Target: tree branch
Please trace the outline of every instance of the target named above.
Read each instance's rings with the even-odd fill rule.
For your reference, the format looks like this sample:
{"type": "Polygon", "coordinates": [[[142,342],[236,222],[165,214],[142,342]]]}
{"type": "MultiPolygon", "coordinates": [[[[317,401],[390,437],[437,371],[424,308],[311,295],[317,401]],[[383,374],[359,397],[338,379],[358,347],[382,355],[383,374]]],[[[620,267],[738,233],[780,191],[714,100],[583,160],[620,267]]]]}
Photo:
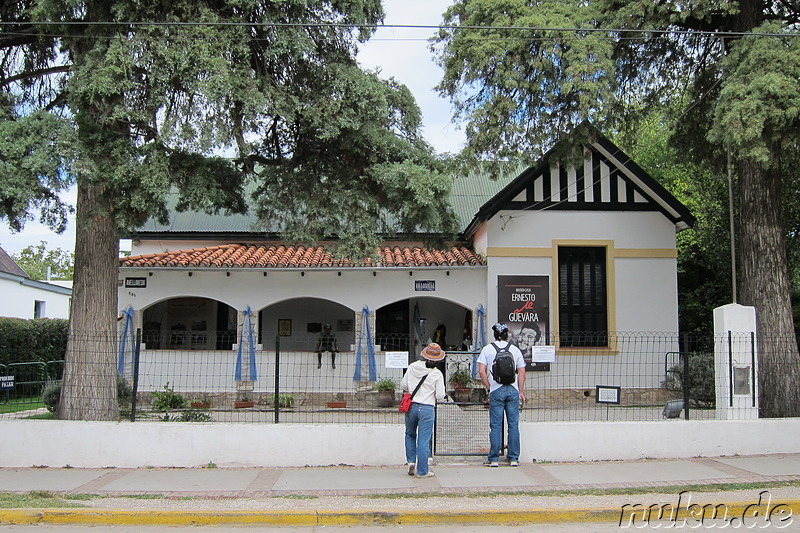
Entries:
{"type": "Polygon", "coordinates": [[[0,88],[4,88],[13,83],[23,80],[42,77],[57,73],[62,73],[69,72],[73,66],[70,65],[64,65],[32,71],[27,71],[5,79],[0,82],[0,88]]]}

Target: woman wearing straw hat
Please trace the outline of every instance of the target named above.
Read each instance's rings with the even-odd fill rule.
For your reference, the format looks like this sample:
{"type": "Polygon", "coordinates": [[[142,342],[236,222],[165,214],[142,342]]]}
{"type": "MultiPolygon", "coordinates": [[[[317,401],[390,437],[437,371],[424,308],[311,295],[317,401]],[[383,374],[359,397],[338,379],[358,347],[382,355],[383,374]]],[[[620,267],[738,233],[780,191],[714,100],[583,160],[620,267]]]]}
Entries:
{"type": "Polygon", "coordinates": [[[444,360],[445,353],[438,343],[430,343],[420,353],[421,359],[410,364],[401,381],[401,388],[406,391],[412,391],[416,389],[410,409],[405,414],[405,448],[409,475],[420,477],[429,477],[434,475],[428,468],[428,461],[435,418],[435,406],[437,400],[443,400],[445,396],[444,376],[436,366],[444,360]]]}

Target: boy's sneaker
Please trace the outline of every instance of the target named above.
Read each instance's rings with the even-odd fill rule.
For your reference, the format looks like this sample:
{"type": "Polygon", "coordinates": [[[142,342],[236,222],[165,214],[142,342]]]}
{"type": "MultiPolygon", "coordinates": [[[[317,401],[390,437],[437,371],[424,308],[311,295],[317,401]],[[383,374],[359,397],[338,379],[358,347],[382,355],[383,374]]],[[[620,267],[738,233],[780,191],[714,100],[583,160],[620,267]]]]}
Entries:
{"type": "Polygon", "coordinates": [[[499,467],[499,462],[497,461],[493,461],[485,460],[483,464],[488,467],[499,467]]]}
{"type": "Polygon", "coordinates": [[[513,460],[509,462],[509,465],[512,467],[517,467],[519,466],[519,462],[515,460],[513,460]]]}
{"type": "Polygon", "coordinates": [[[435,475],[433,471],[428,471],[428,473],[423,475],[417,475],[416,478],[434,477],[435,475]]]}
{"type": "Polygon", "coordinates": [[[416,472],[415,465],[415,463],[409,463],[408,466],[408,475],[410,476],[414,476],[416,472]]]}

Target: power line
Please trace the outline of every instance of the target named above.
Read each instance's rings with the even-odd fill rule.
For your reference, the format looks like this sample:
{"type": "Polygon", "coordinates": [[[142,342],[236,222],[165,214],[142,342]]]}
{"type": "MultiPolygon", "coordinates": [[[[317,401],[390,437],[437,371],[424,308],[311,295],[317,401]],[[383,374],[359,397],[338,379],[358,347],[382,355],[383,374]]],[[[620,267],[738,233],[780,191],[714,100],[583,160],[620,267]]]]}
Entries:
{"type": "Polygon", "coordinates": [[[365,24],[294,22],[237,22],[225,21],[213,22],[177,21],[45,21],[38,22],[0,21],[0,27],[41,26],[117,26],[140,27],[148,26],[161,27],[220,27],[323,28],[368,29],[374,30],[383,29],[465,30],[474,31],[511,31],[583,33],[639,34],[675,35],[692,36],[701,35],[721,38],[753,36],[768,37],[800,37],[800,32],[762,32],[666,29],[567,27],[527,26],[448,25],[378,24],[365,24]]]}

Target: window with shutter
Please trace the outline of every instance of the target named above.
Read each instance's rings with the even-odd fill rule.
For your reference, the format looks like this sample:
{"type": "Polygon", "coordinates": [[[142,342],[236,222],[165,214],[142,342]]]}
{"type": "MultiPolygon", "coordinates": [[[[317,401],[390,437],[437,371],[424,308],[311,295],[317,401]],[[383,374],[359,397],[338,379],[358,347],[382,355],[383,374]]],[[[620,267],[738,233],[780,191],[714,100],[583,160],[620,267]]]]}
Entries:
{"type": "Polygon", "coordinates": [[[608,315],[606,285],[606,249],[602,247],[559,247],[558,254],[559,282],[559,338],[561,346],[584,347],[608,347],[608,315]]]}

